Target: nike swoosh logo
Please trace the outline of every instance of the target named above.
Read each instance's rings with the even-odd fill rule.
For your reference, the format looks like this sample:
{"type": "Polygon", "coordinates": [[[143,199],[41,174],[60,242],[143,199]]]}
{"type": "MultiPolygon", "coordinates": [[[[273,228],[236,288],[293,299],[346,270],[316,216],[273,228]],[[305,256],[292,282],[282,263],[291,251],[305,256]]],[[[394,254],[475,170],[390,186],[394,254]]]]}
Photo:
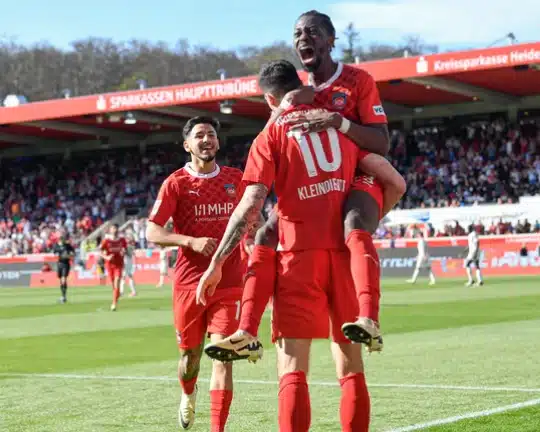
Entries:
{"type": "Polygon", "coordinates": [[[236,341],[232,339],[230,339],[230,343],[234,345],[239,344],[241,342],[243,341],[241,340],[236,340],[236,341]]]}

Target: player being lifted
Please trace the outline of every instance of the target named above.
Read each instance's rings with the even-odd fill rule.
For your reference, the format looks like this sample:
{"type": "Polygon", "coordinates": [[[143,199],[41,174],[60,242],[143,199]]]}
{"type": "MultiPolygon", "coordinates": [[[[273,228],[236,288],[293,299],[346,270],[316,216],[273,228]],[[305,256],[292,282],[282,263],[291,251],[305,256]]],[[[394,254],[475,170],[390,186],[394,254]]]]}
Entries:
{"type": "MultiPolygon", "coordinates": [[[[311,420],[309,392],[306,378],[308,374],[311,340],[333,337],[332,351],[342,390],[340,415],[343,432],[364,432],[368,431],[370,403],[363,370],[361,345],[351,343],[340,330],[343,324],[355,319],[358,313],[358,304],[350,269],[350,257],[343,237],[343,208],[354,177],[358,161],[367,156],[344,134],[333,128],[307,135],[291,130],[288,120],[298,115],[307,114],[315,109],[304,104],[288,109],[256,138],[250,150],[243,179],[246,185],[245,193],[230,219],[227,229],[206,272],[201,279],[197,293],[198,301],[205,304],[214,300],[212,295],[221,277],[227,258],[243,237],[247,228],[255,222],[272,185],[278,199],[277,207],[280,250],[277,254],[278,266],[273,306],[272,339],[276,342],[279,383],[278,419],[280,432],[305,432],[309,430],[311,420]]],[[[271,109],[278,107],[286,92],[299,87],[301,83],[295,68],[291,63],[283,60],[269,63],[260,71],[259,84],[271,109]]]]}
{"type": "Polygon", "coordinates": [[[75,250],[65,235],[62,235],[54,248],[54,254],[58,257],[57,270],[57,275],[60,281],[61,295],[59,302],[63,304],[67,302],[67,291],[68,287],[67,282],[71,266],[71,262],[75,255],[75,250]]]}
{"type": "MultiPolygon", "coordinates": [[[[194,422],[197,391],[196,385],[204,340],[207,332],[213,342],[220,340],[234,332],[238,326],[245,263],[242,259],[238,247],[231,251],[231,256],[223,270],[223,277],[214,297],[204,306],[196,303],[196,289],[200,278],[208,266],[218,242],[222,237],[230,217],[240,195],[242,172],[234,168],[217,166],[215,159],[219,146],[219,123],[214,119],[206,117],[195,117],[188,121],[183,130],[184,148],[191,156],[191,161],[171,175],[164,181],[150,215],[146,233],[148,241],[164,247],[170,246],[179,247],[173,285],[173,299],[174,319],[180,356],[178,372],[182,392],[179,410],[179,424],[185,429],[191,428],[194,422]],[[171,217],[173,224],[173,233],[163,227],[171,217]]],[[[224,430],[233,396],[232,363],[213,362],[210,389],[211,432],[220,432],[224,430]]]]}
{"type": "Polygon", "coordinates": [[[473,286],[473,278],[472,274],[471,265],[475,264],[474,265],[476,269],[476,285],[479,286],[483,285],[483,281],[480,264],[480,256],[481,254],[479,237],[473,225],[469,226],[468,243],[468,251],[467,255],[465,259],[465,266],[468,278],[468,283],[467,281],[466,286],[473,286]]]}
{"type": "MultiPolygon", "coordinates": [[[[405,191],[405,181],[387,160],[376,155],[385,155],[389,148],[387,122],[374,79],[363,70],[332,61],[331,53],[335,40],[335,29],[329,17],[316,11],[310,11],[298,17],[294,32],[294,46],[303,66],[309,73],[309,81],[315,87],[295,89],[286,96],[280,106],[274,108],[269,125],[294,101],[299,100],[325,109],[294,116],[290,121],[307,132],[316,132],[330,127],[339,130],[363,149],[373,153],[362,161],[362,168],[365,175],[358,175],[349,194],[345,207],[345,233],[346,243],[351,255],[351,267],[360,309],[358,320],[344,324],[343,332],[353,341],[365,343],[370,351],[379,351],[383,348],[379,328],[380,275],[379,260],[371,235],[377,229],[379,219],[394,207],[405,191]]],[[[278,241],[278,218],[273,214],[257,234],[249,271],[252,276],[247,279],[244,289],[240,330],[229,338],[218,344],[220,349],[229,350],[246,346],[253,342],[268,299],[274,288],[276,270],[275,251],[278,241]]],[[[236,351],[240,358],[245,358],[249,352],[236,351]]]]}
{"type": "Polygon", "coordinates": [[[135,267],[135,256],[136,244],[135,239],[133,234],[129,234],[127,237],[127,247],[125,252],[124,261],[124,268],[120,285],[120,294],[123,295],[124,291],[125,281],[127,278],[129,282],[130,292],[130,297],[134,297],[137,295],[135,285],[134,279],[135,267]]]}
{"type": "Polygon", "coordinates": [[[429,285],[434,285],[436,282],[436,280],[432,270],[431,261],[428,248],[428,244],[425,237],[427,235],[427,231],[422,230],[424,229],[420,229],[416,231],[417,243],[417,248],[418,252],[416,260],[416,266],[412,278],[406,281],[410,283],[415,284],[421,270],[426,270],[429,274],[429,285]]]}
{"type": "Polygon", "coordinates": [[[113,290],[113,300],[111,306],[111,311],[116,311],[119,297],[120,297],[120,282],[122,277],[124,265],[124,258],[127,247],[127,243],[125,238],[119,236],[119,228],[117,224],[112,224],[109,229],[109,235],[104,238],[100,246],[101,256],[104,260],[107,273],[111,281],[113,290]]]}

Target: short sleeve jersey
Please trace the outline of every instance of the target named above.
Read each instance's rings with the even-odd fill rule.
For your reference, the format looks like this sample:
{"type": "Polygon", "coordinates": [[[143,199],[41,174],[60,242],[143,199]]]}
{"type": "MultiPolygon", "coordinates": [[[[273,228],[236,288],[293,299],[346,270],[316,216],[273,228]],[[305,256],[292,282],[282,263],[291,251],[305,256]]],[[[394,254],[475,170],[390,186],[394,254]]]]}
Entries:
{"type": "Polygon", "coordinates": [[[367,72],[361,69],[348,65],[342,63],[338,63],[337,70],[329,80],[315,88],[316,93],[314,105],[335,112],[339,112],[346,118],[351,121],[362,125],[375,124],[386,124],[387,120],[376,84],[372,76],[367,72]]]}
{"type": "Polygon", "coordinates": [[[102,242],[100,248],[102,250],[108,255],[112,255],[111,261],[105,261],[111,265],[117,266],[119,267],[123,266],[124,258],[122,252],[127,250],[127,243],[125,238],[120,237],[116,239],[113,239],[107,236],[102,242]]]}
{"type": "Polygon", "coordinates": [[[274,183],[278,203],[280,249],[289,251],[313,249],[340,249],[344,248],[343,231],[343,206],[352,181],[358,161],[368,153],[359,150],[349,138],[334,129],[302,135],[291,131],[287,123],[298,116],[315,109],[310,106],[297,106],[287,110],[272,124],[257,136],[250,150],[243,178],[246,184],[263,183],[269,190],[274,183]]]}
{"type": "MultiPolygon", "coordinates": [[[[188,164],[182,168],[172,174],[164,181],[150,215],[149,220],[163,227],[172,218],[174,232],[178,234],[195,237],[206,237],[215,238],[219,242],[223,236],[230,217],[241,195],[242,172],[236,168],[216,166],[214,172],[207,174],[196,173],[188,164]]],[[[209,266],[211,259],[188,248],[179,248],[175,270],[174,289],[179,290],[191,290],[196,289],[199,279],[209,266]]],[[[243,277],[245,269],[245,263],[240,256],[240,250],[238,246],[225,262],[223,269],[223,276],[218,288],[239,287],[243,286],[243,277]]]]}
{"type": "Polygon", "coordinates": [[[70,243],[61,243],[63,244],[57,243],[54,248],[54,252],[58,257],[58,262],[61,264],[69,264],[75,252],[74,248],[73,247],[70,243]]]}

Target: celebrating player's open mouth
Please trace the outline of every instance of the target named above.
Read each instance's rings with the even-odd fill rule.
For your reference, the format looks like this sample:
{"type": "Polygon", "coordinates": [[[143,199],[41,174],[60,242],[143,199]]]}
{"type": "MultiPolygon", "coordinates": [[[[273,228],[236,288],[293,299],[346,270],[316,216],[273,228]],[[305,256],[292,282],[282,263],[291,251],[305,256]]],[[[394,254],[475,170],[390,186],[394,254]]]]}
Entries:
{"type": "Polygon", "coordinates": [[[310,72],[315,72],[319,67],[321,63],[321,60],[326,48],[321,28],[317,20],[310,16],[302,17],[296,23],[294,31],[294,45],[298,56],[301,61],[304,68],[310,72]]]}
{"type": "Polygon", "coordinates": [[[217,150],[216,146],[212,144],[208,144],[210,145],[206,145],[201,148],[201,153],[207,155],[215,155],[215,154],[217,150]]]}

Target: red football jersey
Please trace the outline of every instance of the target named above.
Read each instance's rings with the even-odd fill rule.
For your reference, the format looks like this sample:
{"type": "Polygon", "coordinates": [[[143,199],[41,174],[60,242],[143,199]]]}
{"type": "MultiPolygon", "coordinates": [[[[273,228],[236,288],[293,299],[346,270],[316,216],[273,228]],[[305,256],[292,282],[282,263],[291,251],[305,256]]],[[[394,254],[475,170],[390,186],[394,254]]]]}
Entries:
{"type": "Polygon", "coordinates": [[[121,237],[114,239],[109,237],[105,237],[100,245],[100,249],[104,251],[108,255],[112,255],[111,261],[105,261],[111,265],[117,266],[119,267],[123,266],[124,260],[124,255],[126,251],[127,247],[127,243],[125,238],[121,237]]]}
{"type": "Polygon", "coordinates": [[[278,200],[280,250],[333,249],[340,249],[344,247],[343,227],[343,206],[352,181],[358,161],[369,153],[362,151],[347,137],[334,129],[305,135],[292,133],[288,124],[295,117],[315,108],[308,106],[297,106],[286,111],[271,125],[258,135],[251,147],[243,178],[246,183],[261,183],[270,189],[273,183],[278,200]]]}
{"type": "Polygon", "coordinates": [[[380,96],[375,82],[373,78],[370,74],[363,70],[340,62],[335,73],[329,80],[315,88],[316,93],[315,98],[314,105],[318,107],[325,108],[330,111],[339,112],[346,118],[355,123],[364,125],[373,124],[387,124],[387,118],[381,103],[380,96]]]}
{"type": "MultiPolygon", "coordinates": [[[[217,166],[214,172],[207,174],[200,174],[194,171],[187,165],[173,173],[164,181],[150,215],[149,220],[163,227],[172,217],[174,233],[195,237],[208,237],[215,238],[220,241],[224,233],[230,217],[241,195],[242,172],[234,168],[217,166]]],[[[179,248],[178,256],[176,264],[174,285],[175,289],[196,289],[199,279],[209,266],[211,259],[188,248],[179,248]]],[[[240,248],[236,248],[226,261],[223,268],[223,276],[218,288],[233,287],[242,287],[245,268],[245,262],[241,259],[240,248]]]]}

